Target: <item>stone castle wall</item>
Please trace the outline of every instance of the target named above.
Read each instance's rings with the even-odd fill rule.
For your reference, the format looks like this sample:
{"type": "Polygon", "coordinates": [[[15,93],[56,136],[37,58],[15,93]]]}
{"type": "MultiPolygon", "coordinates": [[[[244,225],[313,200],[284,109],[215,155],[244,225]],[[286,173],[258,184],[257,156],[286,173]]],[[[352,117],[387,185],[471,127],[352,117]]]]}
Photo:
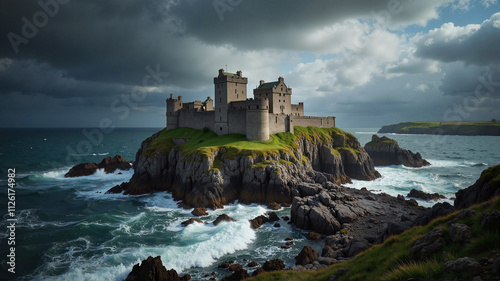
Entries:
{"type": "MultiPolygon", "coordinates": [[[[187,127],[197,129],[202,129],[207,127],[211,130],[215,129],[214,128],[215,115],[215,111],[210,111],[198,112],[186,110],[180,110],[179,112],[178,121],[179,119],[178,127],[187,127]]],[[[167,129],[171,129],[168,126],[167,129]]]]}
{"type": "Polygon", "coordinates": [[[293,126],[297,126],[306,127],[310,126],[319,127],[329,128],[334,127],[336,126],[336,122],[335,117],[324,117],[302,116],[291,116],[291,118],[293,126]]]}

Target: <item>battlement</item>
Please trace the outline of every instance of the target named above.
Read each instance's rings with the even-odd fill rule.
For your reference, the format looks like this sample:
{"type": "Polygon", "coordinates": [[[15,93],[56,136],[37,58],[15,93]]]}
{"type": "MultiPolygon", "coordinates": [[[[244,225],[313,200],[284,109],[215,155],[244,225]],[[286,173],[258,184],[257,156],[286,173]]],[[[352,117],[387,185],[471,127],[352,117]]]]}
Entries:
{"type": "Polygon", "coordinates": [[[258,99],[254,99],[250,98],[246,100],[246,108],[250,110],[269,110],[269,100],[266,98],[258,99]]]}
{"type": "Polygon", "coordinates": [[[246,84],[248,83],[248,79],[247,77],[243,77],[242,72],[243,71],[237,71],[236,74],[232,73],[224,72],[224,69],[219,69],[219,73],[217,77],[214,77],[214,84],[229,82],[239,83],[246,84]]]}

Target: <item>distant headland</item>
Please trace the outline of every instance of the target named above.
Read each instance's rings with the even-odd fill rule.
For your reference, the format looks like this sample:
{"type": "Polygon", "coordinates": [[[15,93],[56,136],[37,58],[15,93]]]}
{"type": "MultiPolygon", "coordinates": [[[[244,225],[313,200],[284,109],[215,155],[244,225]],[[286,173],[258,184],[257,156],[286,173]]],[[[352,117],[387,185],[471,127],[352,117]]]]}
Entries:
{"type": "Polygon", "coordinates": [[[384,126],[377,133],[414,134],[452,135],[484,136],[500,136],[500,123],[493,119],[492,121],[482,121],[460,122],[430,121],[432,122],[404,122],[402,123],[384,126]]]}

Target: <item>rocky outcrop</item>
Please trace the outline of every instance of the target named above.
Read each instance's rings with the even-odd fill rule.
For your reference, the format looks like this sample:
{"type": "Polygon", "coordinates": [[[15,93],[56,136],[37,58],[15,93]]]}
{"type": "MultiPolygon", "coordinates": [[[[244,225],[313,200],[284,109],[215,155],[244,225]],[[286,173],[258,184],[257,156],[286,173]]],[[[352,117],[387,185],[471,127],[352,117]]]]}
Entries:
{"type": "Polygon", "coordinates": [[[389,138],[384,136],[379,138],[376,134],[372,136],[372,141],[367,143],[364,147],[366,151],[373,160],[375,166],[403,165],[409,167],[420,167],[430,165],[430,163],[423,159],[420,153],[414,153],[410,150],[402,149],[395,140],[389,138]]]}
{"type": "Polygon", "coordinates": [[[452,272],[460,274],[468,273],[474,275],[472,276],[477,275],[481,273],[481,264],[474,259],[469,257],[464,257],[456,260],[446,262],[444,265],[444,270],[447,272],[452,272]]]}
{"type": "Polygon", "coordinates": [[[72,167],[64,176],[67,177],[75,177],[86,176],[94,174],[98,169],[103,169],[107,173],[114,173],[117,169],[122,170],[129,170],[131,167],[130,162],[126,161],[125,158],[117,154],[114,158],[108,157],[104,158],[100,163],[84,163],[78,164],[72,167]]]}
{"type": "Polygon", "coordinates": [[[147,260],[143,260],[141,264],[136,264],[125,280],[126,281],[172,281],[191,280],[184,276],[180,278],[177,273],[174,269],[166,270],[161,260],[160,255],[155,258],[149,256],[147,260]]]}
{"type": "Polygon", "coordinates": [[[222,222],[233,222],[237,221],[233,218],[232,218],[226,214],[221,214],[223,215],[219,215],[214,221],[213,224],[216,226],[222,222]]]}
{"type": "Polygon", "coordinates": [[[429,258],[432,254],[436,253],[441,250],[446,246],[445,233],[445,228],[439,227],[433,230],[429,233],[425,235],[415,243],[415,245],[411,248],[410,253],[410,258],[414,260],[423,260],[429,258]]]}
{"type": "Polygon", "coordinates": [[[313,249],[309,246],[304,246],[300,253],[295,257],[296,263],[296,265],[303,265],[303,266],[311,263],[317,259],[319,255],[317,251],[313,249]]]}
{"type": "MultiPolygon", "coordinates": [[[[180,200],[188,206],[199,207],[219,208],[228,203],[238,200],[242,203],[268,203],[291,204],[294,196],[303,196],[298,186],[301,182],[310,182],[323,183],[328,181],[340,183],[350,182],[350,178],[365,180],[372,180],[381,176],[374,168],[373,162],[354,136],[332,130],[327,140],[310,135],[295,136],[295,145],[289,149],[276,150],[270,153],[256,152],[256,155],[248,156],[223,147],[211,148],[210,152],[198,151],[188,154],[183,150],[182,145],[159,145],[154,141],[167,131],[161,131],[144,141],[136,155],[134,166],[134,175],[128,183],[113,188],[114,192],[124,190],[126,194],[141,194],[159,191],[170,191],[176,200],[180,200]]],[[[168,139],[161,138],[163,142],[168,143],[168,139]]]]}
{"type": "Polygon", "coordinates": [[[419,190],[413,189],[412,189],[407,196],[408,197],[409,197],[426,200],[432,200],[445,199],[446,197],[442,195],[437,193],[432,193],[434,194],[424,192],[419,190]]]}
{"type": "Polygon", "coordinates": [[[414,225],[425,225],[427,224],[434,219],[438,217],[444,216],[454,212],[455,208],[447,202],[442,202],[444,203],[438,203],[432,206],[432,208],[428,209],[423,213],[416,217],[413,221],[414,225]]]}
{"type": "Polygon", "coordinates": [[[500,196],[500,165],[496,165],[488,168],[484,170],[481,174],[480,178],[471,186],[465,189],[459,190],[456,194],[456,198],[454,204],[455,208],[459,209],[466,208],[474,204],[477,204],[491,199],[495,197],[500,196]]]}

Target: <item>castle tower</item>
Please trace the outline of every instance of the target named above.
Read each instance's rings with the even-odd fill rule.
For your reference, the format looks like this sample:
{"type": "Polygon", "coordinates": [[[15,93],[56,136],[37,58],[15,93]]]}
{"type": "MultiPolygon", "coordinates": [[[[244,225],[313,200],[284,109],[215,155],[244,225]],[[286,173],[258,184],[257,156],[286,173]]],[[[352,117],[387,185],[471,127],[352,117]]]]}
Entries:
{"type": "Polygon", "coordinates": [[[170,96],[166,101],[167,110],[166,113],[166,122],[167,128],[168,130],[173,129],[175,129],[179,127],[179,110],[183,108],[182,96],[178,96],[177,100],[173,98],[173,94],[170,94],[170,96]]]}
{"type": "Polygon", "coordinates": [[[284,78],[280,76],[277,81],[271,82],[265,82],[264,80],[260,80],[259,86],[254,90],[254,98],[269,98],[269,112],[276,114],[285,114],[289,115],[292,114],[292,108],[291,101],[292,89],[287,86],[284,81],[284,78]]]}
{"type": "Polygon", "coordinates": [[[266,97],[261,99],[248,99],[246,102],[246,137],[248,140],[267,141],[269,138],[269,101],[266,97]]]}
{"type": "Polygon", "coordinates": [[[226,73],[223,69],[219,69],[219,73],[217,77],[214,77],[215,95],[215,119],[213,131],[220,135],[228,133],[228,111],[230,103],[236,101],[245,101],[247,97],[247,87],[248,79],[242,76],[242,72],[238,70],[236,74],[226,73]]]}

